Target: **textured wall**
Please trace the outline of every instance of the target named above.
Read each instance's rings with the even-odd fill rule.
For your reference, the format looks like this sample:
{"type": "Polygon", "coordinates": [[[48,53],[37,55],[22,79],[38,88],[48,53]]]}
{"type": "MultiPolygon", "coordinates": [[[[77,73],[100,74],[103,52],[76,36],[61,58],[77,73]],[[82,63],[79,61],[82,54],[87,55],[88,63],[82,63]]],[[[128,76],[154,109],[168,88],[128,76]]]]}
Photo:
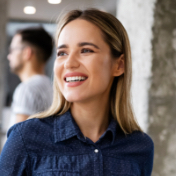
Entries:
{"type": "Polygon", "coordinates": [[[139,123],[144,130],[147,131],[148,125],[148,93],[150,85],[151,70],[152,58],[152,29],[154,17],[154,12],[155,0],[145,0],[147,1],[139,0],[119,0],[117,4],[117,17],[122,23],[126,29],[129,35],[132,50],[133,68],[133,81],[132,88],[133,104],[135,113],[139,123]]]}
{"type": "MultiPolygon", "coordinates": [[[[2,110],[4,102],[4,92],[5,82],[4,84],[5,78],[5,74],[4,76],[5,70],[4,71],[5,64],[6,55],[5,57],[6,52],[5,54],[6,49],[5,51],[6,43],[6,30],[7,14],[7,0],[0,0],[0,124],[1,124],[2,110]]],[[[1,132],[0,134],[0,140],[1,138],[1,132]]],[[[0,133],[1,131],[1,126],[0,127],[0,133]]]]}
{"type": "Polygon", "coordinates": [[[155,154],[153,176],[176,176],[176,0],[157,0],[155,11],[153,33],[153,54],[152,73],[153,75],[151,80],[152,82],[150,91],[149,116],[150,120],[150,124],[149,131],[152,137],[155,142],[155,154]]]}

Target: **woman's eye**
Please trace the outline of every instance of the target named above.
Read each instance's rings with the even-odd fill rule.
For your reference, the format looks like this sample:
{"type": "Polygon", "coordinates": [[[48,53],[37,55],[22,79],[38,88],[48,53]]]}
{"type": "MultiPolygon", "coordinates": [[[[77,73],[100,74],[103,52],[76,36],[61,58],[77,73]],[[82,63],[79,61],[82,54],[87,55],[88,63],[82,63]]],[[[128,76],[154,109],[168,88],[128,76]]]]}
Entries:
{"type": "Polygon", "coordinates": [[[95,52],[93,50],[89,49],[83,49],[82,48],[81,53],[90,53],[95,52]]]}
{"type": "Polygon", "coordinates": [[[67,55],[65,52],[61,51],[57,53],[57,56],[63,56],[67,55]]]}

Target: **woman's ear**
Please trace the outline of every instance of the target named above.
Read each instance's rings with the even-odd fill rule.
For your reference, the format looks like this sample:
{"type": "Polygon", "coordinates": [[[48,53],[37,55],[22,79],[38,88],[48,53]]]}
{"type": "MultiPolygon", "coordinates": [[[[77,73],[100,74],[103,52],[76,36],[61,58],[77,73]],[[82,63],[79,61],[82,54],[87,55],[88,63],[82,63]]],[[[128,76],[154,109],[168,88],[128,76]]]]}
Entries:
{"type": "Polygon", "coordinates": [[[124,55],[123,53],[120,57],[115,60],[115,63],[114,67],[115,65],[113,76],[119,76],[123,74],[125,70],[125,60],[124,55]]]}

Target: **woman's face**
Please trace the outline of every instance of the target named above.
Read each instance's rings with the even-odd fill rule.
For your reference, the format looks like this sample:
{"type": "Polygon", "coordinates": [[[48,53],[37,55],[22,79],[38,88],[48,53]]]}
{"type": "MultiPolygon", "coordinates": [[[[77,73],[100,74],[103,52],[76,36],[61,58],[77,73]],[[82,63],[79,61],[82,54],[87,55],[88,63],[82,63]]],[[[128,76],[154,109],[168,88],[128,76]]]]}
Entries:
{"type": "Polygon", "coordinates": [[[55,61],[54,69],[54,73],[59,87],[61,92],[67,101],[72,102],[85,102],[91,100],[95,98],[100,98],[100,100],[102,96],[109,96],[109,92],[113,81],[114,75],[114,59],[111,57],[110,48],[107,43],[103,39],[102,32],[98,27],[91,23],[85,20],[77,19],[67,24],[62,30],[58,39],[57,57],[55,61]]]}

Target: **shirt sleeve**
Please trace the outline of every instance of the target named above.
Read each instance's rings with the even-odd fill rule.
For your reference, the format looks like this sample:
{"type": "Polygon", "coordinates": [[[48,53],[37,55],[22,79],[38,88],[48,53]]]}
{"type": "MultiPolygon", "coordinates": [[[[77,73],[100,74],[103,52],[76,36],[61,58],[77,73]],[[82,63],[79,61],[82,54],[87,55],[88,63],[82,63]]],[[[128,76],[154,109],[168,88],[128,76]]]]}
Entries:
{"type": "Polygon", "coordinates": [[[150,154],[149,154],[147,159],[144,164],[144,173],[140,176],[151,176],[153,167],[154,152],[154,145],[153,142],[150,150],[150,154]]]}
{"type": "Polygon", "coordinates": [[[13,108],[13,112],[16,114],[20,114],[31,115],[37,112],[37,106],[36,104],[37,100],[39,101],[36,93],[31,87],[24,84],[20,85],[17,89],[14,94],[12,108],[13,108]]]}
{"type": "Polygon", "coordinates": [[[37,85],[38,86],[34,85],[32,87],[32,83],[31,85],[23,83],[20,84],[15,91],[13,98],[13,103],[12,105],[13,113],[16,114],[32,115],[39,112],[46,110],[51,104],[52,100],[52,91],[51,91],[45,87],[37,85]]]}
{"type": "Polygon", "coordinates": [[[25,148],[23,140],[17,125],[14,125],[8,132],[8,139],[4,147],[0,156],[0,175],[7,176],[29,176],[29,172],[28,174],[27,169],[28,156],[27,152],[25,148]]]}

